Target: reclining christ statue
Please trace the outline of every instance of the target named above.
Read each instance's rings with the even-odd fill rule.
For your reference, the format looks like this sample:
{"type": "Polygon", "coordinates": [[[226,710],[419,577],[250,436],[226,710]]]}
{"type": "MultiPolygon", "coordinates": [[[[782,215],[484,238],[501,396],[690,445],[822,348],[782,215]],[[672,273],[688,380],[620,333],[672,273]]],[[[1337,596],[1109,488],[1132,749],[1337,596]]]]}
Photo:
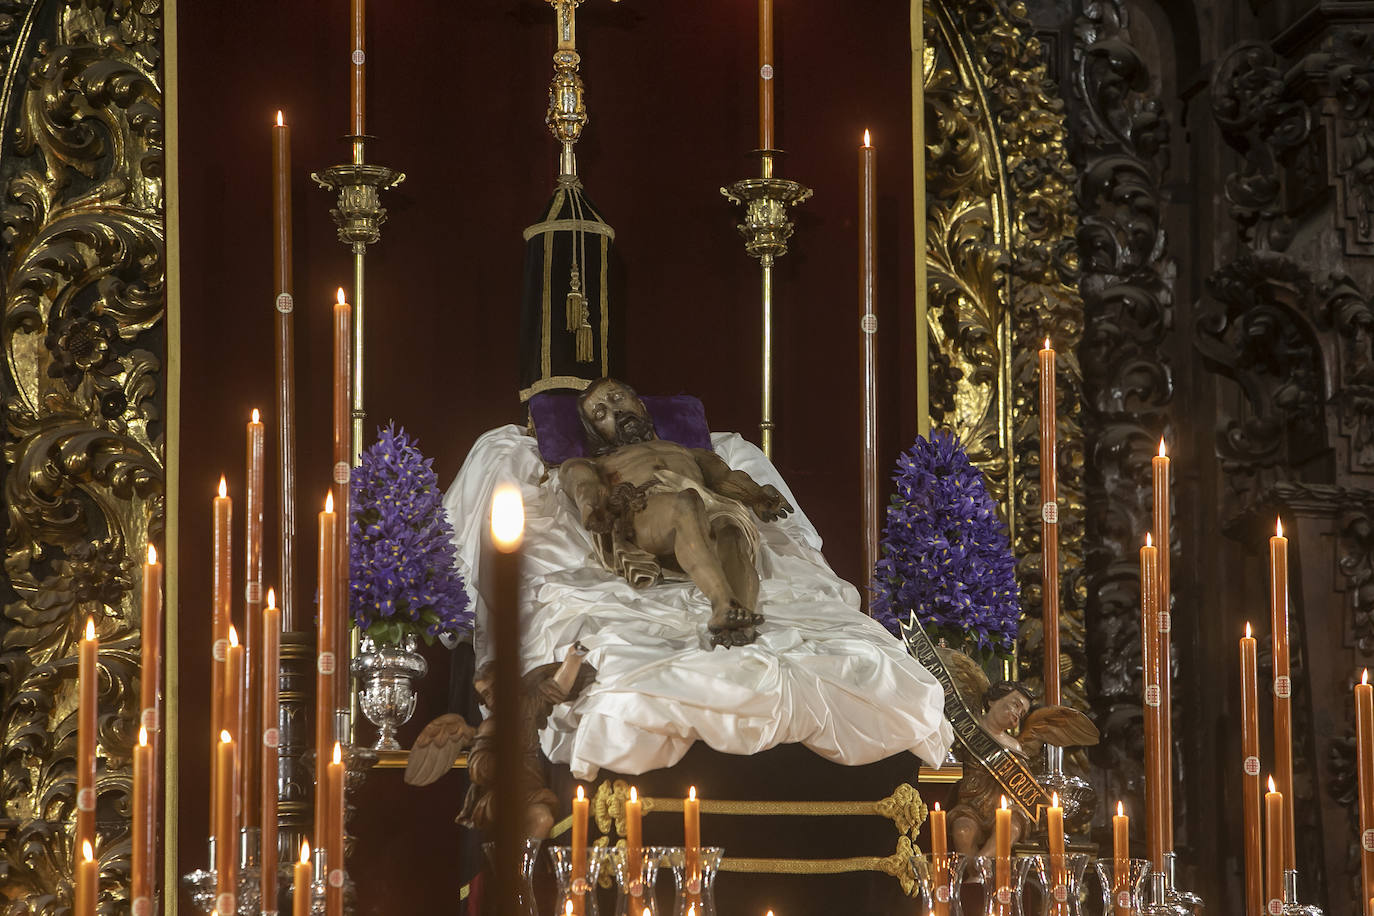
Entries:
{"type": "Polygon", "coordinates": [[[539,737],[545,755],[583,781],[593,779],[602,767],[628,776],[675,764],[698,739],[719,752],[750,755],[784,743],[802,743],[826,759],[857,766],[909,751],[934,765],[942,763],[953,739],[939,683],[878,623],[860,611],[857,589],[834,574],[820,553],[821,540],[776,470],[759,449],[736,434],[711,434],[712,450],[690,449],[657,438],[643,406],[628,385],[603,379],[579,399],[591,456],[546,469],[534,437],[514,424],[480,436],[445,497],[461,570],[475,603],[477,668],[489,661],[487,585],[479,577],[492,493],[500,483],[516,483],[524,498],[526,519],[521,585],[522,671],[562,661],[579,642],[596,677],[569,701],[554,707],[539,737]]]}

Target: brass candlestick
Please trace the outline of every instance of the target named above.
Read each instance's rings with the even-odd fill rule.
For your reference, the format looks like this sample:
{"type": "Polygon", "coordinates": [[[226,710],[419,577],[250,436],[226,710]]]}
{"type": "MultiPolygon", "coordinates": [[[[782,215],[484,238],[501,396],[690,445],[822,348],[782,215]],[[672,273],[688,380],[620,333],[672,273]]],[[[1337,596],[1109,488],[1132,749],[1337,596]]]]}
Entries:
{"type": "Polygon", "coordinates": [[[745,241],[746,254],[759,259],[762,276],[763,333],[762,338],[762,414],[760,426],[760,445],[766,456],[772,459],[772,434],[775,426],[772,416],[771,354],[772,346],[772,270],[775,259],[785,254],[794,228],[787,210],[811,198],[813,191],[796,182],[774,176],[774,164],[783,154],[778,150],[757,150],[761,165],[761,177],[743,179],[719,191],[733,203],[745,205],[745,220],[736,226],[745,241]]]}

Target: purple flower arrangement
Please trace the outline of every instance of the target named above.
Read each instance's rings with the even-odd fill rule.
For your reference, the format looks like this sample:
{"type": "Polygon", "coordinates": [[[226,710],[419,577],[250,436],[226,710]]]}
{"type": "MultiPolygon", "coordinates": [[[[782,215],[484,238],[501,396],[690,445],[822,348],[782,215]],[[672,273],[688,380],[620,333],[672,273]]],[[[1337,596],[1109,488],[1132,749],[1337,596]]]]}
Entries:
{"type": "Polygon", "coordinates": [[[411,633],[431,644],[436,636],[471,629],[473,620],[467,594],[456,568],[451,526],[444,507],[431,459],[425,459],[403,431],[391,425],[378,431],[378,441],[362,453],[359,465],[352,470],[350,534],[350,612],[356,625],[382,644],[399,644],[404,636],[411,633]]]}
{"type": "Polygon", "coordinates": [[[899,621],[914,612],[931,638],[959,648],[984,663],[1011,653],[1018,631],[1019,595],[1007,529],[980,473],[971,464],[956,436],[937,430],[930,440],[918,438],[911,449],[899,458],[894,480],[896,486],[881,542],[883,557],[876,563],[873,615],[896,635],[899,621]]]}

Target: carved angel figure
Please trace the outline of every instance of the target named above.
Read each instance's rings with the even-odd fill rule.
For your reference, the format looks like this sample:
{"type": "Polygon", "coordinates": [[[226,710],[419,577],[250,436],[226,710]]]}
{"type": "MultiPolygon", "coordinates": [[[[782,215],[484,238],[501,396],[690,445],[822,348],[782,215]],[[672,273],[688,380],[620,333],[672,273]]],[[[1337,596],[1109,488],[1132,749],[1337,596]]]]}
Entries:
{"type": "MultiPolygon", "coordinates": [[[[938,651],[965,702],[979,717],[980,725],[998,742],[1029,764],[1040,762],[1045,744],[1063,747],[1095,745],[1099,739],[1098,729],[1082,712],[1065,706],[1036,707],[1028,689],[1013,680],[991,683],[981,667],[964,653],[942,647],[938,651]]],[[[958,802],[947,816],[955,850],[968,856],[994,854],[994,813],[1004,792],[980,761],[964,751],[960,752],[965,772],[959,786],[958,802]]],[[[1012,809],[1012,844],[1022,839],[1027,821],[1019,810],[1012,809]]]]}
{"type": "MultiPolygon", "coordinates": [[[[496,766],[494,737],[498,710],[493,706],[491,665],[487,665],[478,671],[473,684],[489,712],[475,731],[457,712],[438,716],[424,728],[411,749],[404,779],[410,785],[429,785],[446,773],[464,750],[468,751],[469,790],[456,820],[468,828],[489,829],[495,817],[492,808],[496,766]]],[[[534,668],[522,677],[522,712],[521,733],[526,832],[530,838],[546,839],[555,821],[554,812],[559,800],[547,786],[537,737],[555,706],[573,700],[595,679],[595,668],[582,665],[587,651],[579,644],[573,645],[562,663],[551,663],[534,668]]]]}

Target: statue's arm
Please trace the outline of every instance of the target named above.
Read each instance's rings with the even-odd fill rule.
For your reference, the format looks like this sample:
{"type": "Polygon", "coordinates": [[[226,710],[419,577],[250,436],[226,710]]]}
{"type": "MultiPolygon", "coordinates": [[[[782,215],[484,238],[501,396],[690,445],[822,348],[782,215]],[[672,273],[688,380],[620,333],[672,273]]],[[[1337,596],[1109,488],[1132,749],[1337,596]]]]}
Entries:
{"type": "Polygon", "coordinates": [[[731,468],[727,463],[712,451],[695,448],[692,452],[701,470],[706,486],[722,496],[734,499],[749,507],[764,521],[770,521],[787,516],[794,509],[773,485],[760,485],[745,472],[731,468]]]}
{"type": "Polygon", "coordinates": [[[590,530],[597,531],[604,530],[602,522],[606,520],[607,511],[608,489],[596,463],[584,458],[572,458],[561,464],[559,478],[561,488],[567,493],[577,507],[583,524],[590,530]]]}

